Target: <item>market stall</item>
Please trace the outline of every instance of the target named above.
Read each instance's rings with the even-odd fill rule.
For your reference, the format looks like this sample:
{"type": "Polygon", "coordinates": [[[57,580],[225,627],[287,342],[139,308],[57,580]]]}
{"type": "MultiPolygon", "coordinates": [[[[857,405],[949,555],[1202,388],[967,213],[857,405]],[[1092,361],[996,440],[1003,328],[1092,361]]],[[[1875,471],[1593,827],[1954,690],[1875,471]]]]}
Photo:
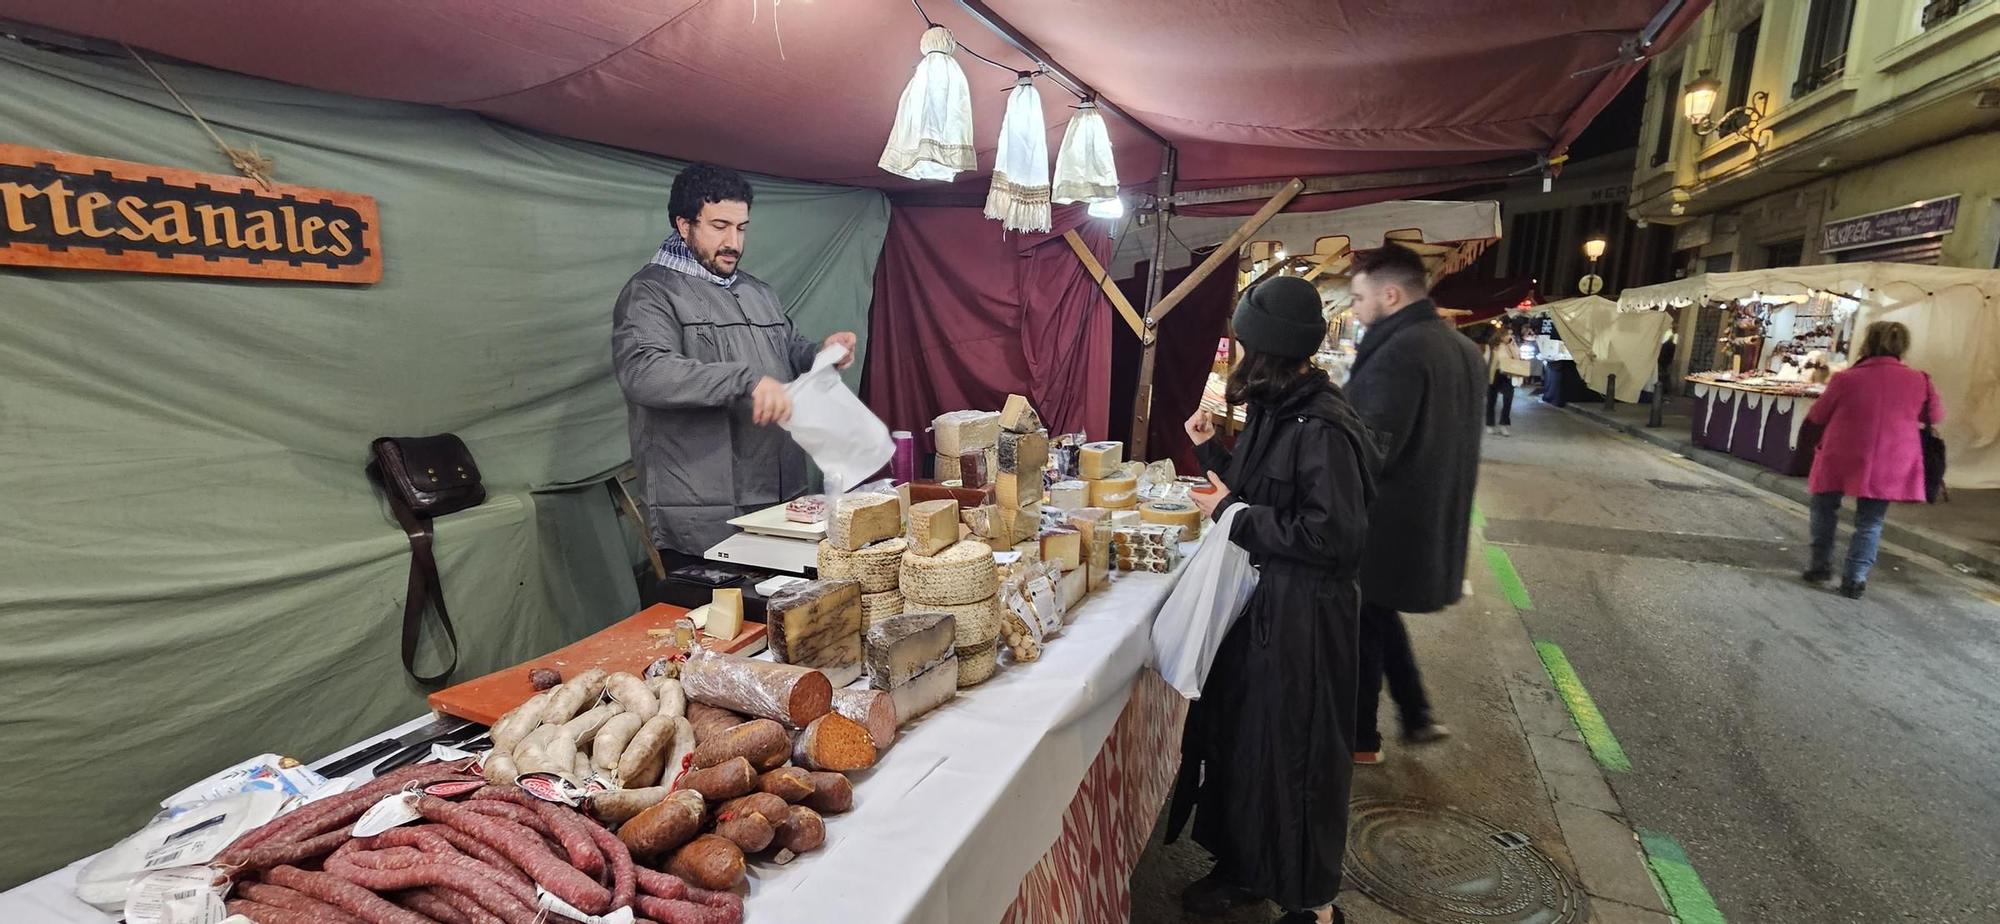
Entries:
{"type": "Polygon", "coordinates": [[[1551,318],[1560,334],[1560,339],[1584,384],[1599,395],[1611,391],[1612,376],[1616,376],[1616,399],[1622,402],[1636,403],[1655,377],[1658,357],[1671,320],[1665,312],[1619,312],[1618,303],[1593,295],[1543,304],[1534,310],[1551,318]]]}
{"type": "MultiPolygon", "coordinates": [[[[15,807],[0,844],[6,918],[72,920],[59,867],[141,828],[178,789],[254,753],[326,754],[416,714],[430,689],[398,649],[414,551],[363,469],[383,434],[456,434],[486,497],[423,532],[458,626],[451,646],[426,629],[414,657],[462,679],[544,656],[632,614],[640,550],[605,484],[629,464],[628,400],[611,372],[606,329],[624,280],[667,251],[667,189],[693,158],[754,172],[756,229],[743,259],[801,334],[860,333],[846,381],[929,458],[937,414],[1029,396],[1058,433],[1106,437],[1111,280],[1102,270],[1129,225],[1159,228],[1156,252],[1206,218],[1365,204],[1558,165],[1580,130],[1643,65],[1625,61],[1572,80],[1576,66],[1610,60],[1635,29],[1669,42],[1699,10],[1660,16],[1661,0],[1610,0],[1574,17],[1518,17],[1502,35],[1479,31],[1487,10],[1436,11],[1426,24],[1461,36],[1467,71],[1546,91],[1465,97],[1434,85],[1434,37],[1380,11],[1312,25],[1212,5],[1115,3],[1080,21],[1061,3],[897,3],[736,5],[507,2],[377,6],[360,15],[318,3],[197,0],[168,8],[83,0],[17,0],[1,14],[0,170],[38,220],[8,216],[0,242],[0,389],[24,438],[0,446],[0,520],[10,525],[0,697],[21,705],[0,763],[0,793],[15,807]],[[1388,93],[1355,98],[1338,47],[1365,46],[1388,93]],[[1279,62],[1307,100],[1270,94],[1274,71],[1239,66],[1252,51],[1279,62]],[[51,766],[93,802],[46,799],[51,766]],[[921,122],[953,137],[900,137],[921,122]],[[1097,218],[1129,207],[1152,220],[1097,218]]],[[[1114,910],[1162,792],[1181,705],[1138,671],[1126,645],[1163,579],[1135,573],[1087,601],[1038,664],[1015,639],[970,643],[973,657],[1011,651],[995,679],[911,726],[879,766],[857,772],[857,811],[826,823],[827,843],[741,886],[756,920],[805,919],[885,883],[863,920],[1046,919],[1084,907],[1114,910]],[[882,875],[880,855],[906,856],[911,874],[882,875]],[[936,818],[894,810],[935,800],[936,818]]],[[[618,858],[598,842],[550,869],[560,878],[618,858]]],[[[1138,309],[1162,313],[1173,302],[1155,258],[1138,309]]],[[[1419,222],[1423,246],[1455,266],[1474,256],[1419,222]]],[[[1149,530],[1143,565],[1173,559],[1149,530]]]]}
{"type": "MultiPolygon", "coordinates": [[[[1789,453],[1812,393],[1809,370],[1781,359],[1821,350],[1833,353],[1832,367],[1844,366],[1869,323],[1897,321],[1909,327],[1913,342],[1904,362],[1930,375],[1946,411],[1939,432],[1949,449],[1948,486],[1968,488],[2000,488],[2000,271],[1887,263],[1853,263],[1708,274],[1623,292],[1618,303],[1622,312],[1644,312],[1682,305],[1751,320],[1746,335],[1733,337],[1731,358],[1756,350],[1756,362],[1719,363],[1720,371],[1737,373],[1726,382],[1707,377],[1690,379],[1703,408],[1696,418],[1710,444],[1726,442],[1732,452],[1756,452],[1794,472],[1810,462],[1789,453]],[[1722,418],[1729,419],[1730,437],[1721,437],[1722,418]]],[[[1707,350],[1712,344],[1687,343],[1686,350],[1707,350]]]]}
{"type": "Polygon", "coordinates": [[[1801,446],[1800,437],[1803,425],[1822,386],[1799,383],[1766,382],[1762,378],[1738,381],[1724,374],[1699,374],[1688,377],[1690,399],[1694,405],[1690,423],[1694,444],[1751,461],[1781,474],[1799,476],[1809,473],[1812,460],[1811,446],[1801,446]]]}

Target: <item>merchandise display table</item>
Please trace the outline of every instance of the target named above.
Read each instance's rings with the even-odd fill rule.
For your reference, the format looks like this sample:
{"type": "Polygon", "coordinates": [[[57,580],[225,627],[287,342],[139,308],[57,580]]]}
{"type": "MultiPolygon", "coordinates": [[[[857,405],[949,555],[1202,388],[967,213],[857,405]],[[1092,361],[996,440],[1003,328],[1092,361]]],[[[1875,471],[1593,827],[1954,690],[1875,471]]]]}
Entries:
{"type": "MultiPolygon", "coordinates": [[[[1171,575],[1124,573],[1078,608],[1074,622],[1048,644],[1038,662],[1005,665],[994,677],[905,729],[875,768],[857,775],[854,811],[828,820],[826,846],[785,866],[751,865],[747,922],[823,921],[926,922],[1121,919],[1130,903],[1127,882],[1174,778],[1186,702],[1147,667],[1151,621],[1173,584],[1171,575]]],[[[82,860],[0,895],[0,920],[102,924],[116,920],[77,900],[71,891],[82,860]]],[[[333,759],[382,739],[414,730],[431,717],[423,716],[328,758],[333,759]]]]}
{"type": "Polygon", "coordinates": [[[1765,389],[1692,377],[1688,379],[1692,401],[1691,436],[1696,445],[1751,461],[1781,474],[1799,476],[1810,472],[1812,451],[1800,449],[1800,430],[1816,398],[1812,396],[1781,393],[1765,389]]]}

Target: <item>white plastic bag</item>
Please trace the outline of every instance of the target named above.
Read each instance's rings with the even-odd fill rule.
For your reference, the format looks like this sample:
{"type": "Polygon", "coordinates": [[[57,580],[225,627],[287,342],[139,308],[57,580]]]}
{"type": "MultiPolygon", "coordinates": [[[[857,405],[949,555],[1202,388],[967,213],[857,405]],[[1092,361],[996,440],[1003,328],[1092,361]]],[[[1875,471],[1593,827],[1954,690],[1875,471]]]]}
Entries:
{"type": "Polygon", "coordinates": [[[1235,514],[1245,505],[1232,505],[1209,530],[1205,541],[1181,570],[1178,581],[1155,618],[1151,634],[1154,668],[1174,688],[1189,699],[1198,699],[1216,652],[1231,627],[1244,610],[1260,578],[1246,551],[1228,539],[1235,514]]]}
{"type": "Polygon", "coordinates": [[[836,344],[819,352],[811,369],[785,386],[793,404],[790,418],[783,426],[821,469],[829,498],[844,493],[887,465],[895,451],[887,426],[846,386],[833,366],[848,354],[846,348],[836,344]]]}

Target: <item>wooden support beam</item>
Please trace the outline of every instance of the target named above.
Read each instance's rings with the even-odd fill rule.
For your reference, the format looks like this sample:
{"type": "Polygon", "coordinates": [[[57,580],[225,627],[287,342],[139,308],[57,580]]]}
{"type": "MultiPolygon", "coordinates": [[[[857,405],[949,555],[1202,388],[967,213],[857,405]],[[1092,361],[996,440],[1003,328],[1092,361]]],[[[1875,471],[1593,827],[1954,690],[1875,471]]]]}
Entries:
{"type": "MultiPolygon", "coordinates": [[[[1305,195],[1405,186],[1464,185],[1481,182],[1500,181],[1537,171],[1543,167],[1539,159],[1508,158],[1471,165],[1307,177],[1302,180],[1305,195]]],[[[1174,195],[1171,199],[1173,205],[1182,207],[1240,201],[1251,201],[1271,195],[1282,188],[1282,183],[1264,183],[1191,190],[1174,195]]]]}
{"type": "Polygon", "coordinates": [[[1075,230],[1071,229],[1064,232],[1064,238],[1092,278],[1097,281],[1101,289],[1124,318],[1136,337],[1145,342],[1147,338],[1146,330],[1137,312],[1120,290],[1108,277],[1108,273],[1091,252],[1075,230]]]}
{"type": "Polygon", "coordinates": [[[1337,273],[1345,270],[1352,260],[1353,252],[1350,248],[1329,255],[1320,261],[1301,277],[1308,281],[1312,281],[1325,272],[1330,270],[1337,273]],[[1334,268],[1336,263],[1340,264],[1338,270],[1334,268]]]}
{"type": "MultiPolygon", "coordinates": [[[[1294,179],[1281,187],[1257,212],[1250,216],[1177,286],[1149,308],[1146,319],[1149,329],[1157,327],[1158,322],[1224,263],[1238,259],[1238,252],[1245,242],[1297,196],[1304,187],[1302,180],[1294,179]]],[[[1151,383],[1142,380],[1141,387],[1145,387],[1151,383]]]]}
{"type": "MultiPolygon", "coordinates": [[[[1149,309],[1159,301],[1164,288],[1165,260],[1165,246],[1172,214],[1169,202],[1177,176],[1177,152],[1171,145],[1162,149],[1162,162],[1156,185],[1157,197],[1154,203],[1155,232],[1153,258],[1149,266],[1146,294],[1146,303],[1149,309]]],[[[1138,461],[1151,461],[1146,451],[1148,440],[1152,402],[1152,384],[1156,361],[1156,324],[1149,318],[1146,323],[1146,334],[1142,336],[1142,359],[1134,396],[1133,419],[1129,458],[1138,461]]]]}

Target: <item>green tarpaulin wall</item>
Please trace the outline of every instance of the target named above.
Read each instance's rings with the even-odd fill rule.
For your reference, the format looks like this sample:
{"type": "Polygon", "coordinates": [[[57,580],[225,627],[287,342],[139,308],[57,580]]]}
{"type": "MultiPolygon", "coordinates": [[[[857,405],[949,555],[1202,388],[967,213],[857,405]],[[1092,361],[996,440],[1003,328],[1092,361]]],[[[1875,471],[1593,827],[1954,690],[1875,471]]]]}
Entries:
{"type": "MultiPolygon", "coordinates": [[[[625,406],[610,373],[609,318],[616,293],[667,233],[666,196],[678,165],[658,158],[535,134],[450,110],[337,96],[207,70],[161,65],[162,74],[232,143],[274,156],[279,181],[370,194],[380,202],[385,278],[372,288],[0,268],[0,805],[0,888],[103,847],[145,822],[161,797],[234,761],[268,751],[311,759],[419,713],[423,691],[405,678],[396,650],[409,548],[361,472],[371,437],[453,431],[467,439],[493,495],[485,505],[438,521],[439,559],[463,649],[460,679],[541,654],[633,611],[632,538],[598,479],[628,458],[625,406]]],[[[0,142],[227,173],[207,138],[131,60],[45,52],[0,39],[0,142]]],[[[808,337],[844,329],[862,333],[889,208],[878,192],[760,179],[745,268],[773,284],[808,337]]]]}

